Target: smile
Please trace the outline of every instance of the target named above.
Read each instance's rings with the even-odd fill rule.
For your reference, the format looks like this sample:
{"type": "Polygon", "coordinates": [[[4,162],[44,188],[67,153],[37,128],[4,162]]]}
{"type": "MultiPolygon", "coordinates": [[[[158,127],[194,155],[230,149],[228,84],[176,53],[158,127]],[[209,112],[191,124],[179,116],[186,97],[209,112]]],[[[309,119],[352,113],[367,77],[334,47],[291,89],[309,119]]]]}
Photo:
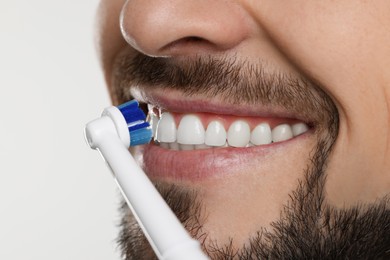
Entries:
{"type": "MultiPolygon", "coordinates": [[[[204,183],[223,176],[232,176],[252,168],[258,168],[260,164],[269,169],[276,167],[282,167],[280,163],[284,164],[286,158],[306,155],[311,149],[316,131],[315,119],[275,105],[271,107],[240,104],[235,106],[216,99],[205,99],[201,97],[185,97],[179,92],[171,91],[168,99],[158,90],[143,91],[133,88],[131,94],[144,105],[144,110],[148,117],[154,133],[154,140],[146,146],[137,147],[134,151],[134,155],[149,177],[155,180],[189,182],[200,182],[204,183]]],[[[278,173],[272,178],[277,178],[278,173]]]]}

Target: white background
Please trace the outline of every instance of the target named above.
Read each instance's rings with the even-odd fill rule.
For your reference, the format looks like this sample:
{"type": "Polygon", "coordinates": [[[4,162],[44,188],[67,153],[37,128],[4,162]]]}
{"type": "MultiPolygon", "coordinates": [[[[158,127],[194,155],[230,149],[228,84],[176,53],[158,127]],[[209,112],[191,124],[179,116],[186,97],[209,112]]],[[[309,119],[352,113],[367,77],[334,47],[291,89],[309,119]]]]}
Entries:
{"type": "Polygon", "coordinates": [[[79,260],[119,259],[119,253],[116,247],[115,239],[117,234],[119,195],[111,175],[97,152],[89,149],[83,140],[83,128],[86,122],[99,116],[101,110],[110,103],[94,49],[93,36],[94,17],[99,0],[0,0],[0,259],[79,260]]]}

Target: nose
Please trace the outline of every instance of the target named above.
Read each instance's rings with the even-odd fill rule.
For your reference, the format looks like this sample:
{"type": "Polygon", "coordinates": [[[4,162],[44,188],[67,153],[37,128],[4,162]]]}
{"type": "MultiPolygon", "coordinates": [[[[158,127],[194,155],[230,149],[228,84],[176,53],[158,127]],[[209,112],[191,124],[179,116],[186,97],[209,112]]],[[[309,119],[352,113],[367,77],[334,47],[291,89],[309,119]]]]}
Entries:
{"type": "Polygon", "coordinates": [[[174,56],[196,54],[204,52],[218,52],[233,49],[246,39],[250,34],[250,21],[244,9],[234,1],[217,0],[127,0],[121,12],[120,24],[122,33],[125,39],[132,47],[145,54],[151,56],[174,56]]]}

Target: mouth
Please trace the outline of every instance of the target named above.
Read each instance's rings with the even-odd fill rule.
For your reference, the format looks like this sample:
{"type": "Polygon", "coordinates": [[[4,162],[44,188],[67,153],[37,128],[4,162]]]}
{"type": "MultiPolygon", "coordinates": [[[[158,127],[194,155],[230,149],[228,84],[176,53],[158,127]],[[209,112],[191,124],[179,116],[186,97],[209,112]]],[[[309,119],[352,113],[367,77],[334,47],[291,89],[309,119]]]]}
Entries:
{"type": "Polygon", "coordinates": [[[260,159],[264,165],[268,158],[275,158],[276,153],[282,159],[288,151],[293,150],[295,146],[302,146],[314,135],[316,127],[315,120],[304,115],[292,112],[282,107],[254,106],[227,104],[215,99],[190,98],[182,96],[181,92],[169,91],[169,95],[158,91],[143,91],[134,87],[130,93],[143,104],[143,108],[148,115],[148,119],[153,129],[154,138],[151,143],[138,149],[136,156],[142,166],[151,178],[168,180],[197,182],[222,177],[243,165],[255,165],[260,159]]]}

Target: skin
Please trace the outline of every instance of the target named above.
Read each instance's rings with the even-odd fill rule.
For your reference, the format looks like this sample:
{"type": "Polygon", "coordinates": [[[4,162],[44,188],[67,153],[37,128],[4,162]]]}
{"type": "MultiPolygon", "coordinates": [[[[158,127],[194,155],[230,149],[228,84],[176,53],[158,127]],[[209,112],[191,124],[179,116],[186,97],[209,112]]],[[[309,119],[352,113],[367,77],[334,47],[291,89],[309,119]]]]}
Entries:
{"type": "MultiPolygon", "coordinates": [[[[346,208],[362,203],[372,203],[390,193],[390,70],[390,2],[386,0],[366,1],[361,0],[325,1],[283,1],[277,0],[261,1],[247,0],[237,1],[215,0],[180,1],[102,0],[99,8],[98,19],[97,45],[104,73],[113,103],[118,103],[111,84],[113,67],[116,56],[124,49],[130,47],[149,56],[182,58],[197,55],[235,55],[253,62],[259,57],[273,64],[278,70],[307,78],[319,83],[337,107],[340,122],[338,136],[332,153],[329,157],[325,189],[327,203],[338,208],[346,208]]],[[[184,187],[197,189],[201,195],[204,205],[208,210],[208,218],[204,228],[220,243],[227,242],[230,235],[234,237],[234,243],[239,246],[245,243],[250,235],[261,226],[268,227],[271,222],[279,217],[280,212],[300,179],[316,142],[314,135],[301,142],[277,149],[265,160],[258,160],[239,165],[232,170],[232,177],[207,180],[200,183],[183,182],[178,184],[184,187]]]]}

